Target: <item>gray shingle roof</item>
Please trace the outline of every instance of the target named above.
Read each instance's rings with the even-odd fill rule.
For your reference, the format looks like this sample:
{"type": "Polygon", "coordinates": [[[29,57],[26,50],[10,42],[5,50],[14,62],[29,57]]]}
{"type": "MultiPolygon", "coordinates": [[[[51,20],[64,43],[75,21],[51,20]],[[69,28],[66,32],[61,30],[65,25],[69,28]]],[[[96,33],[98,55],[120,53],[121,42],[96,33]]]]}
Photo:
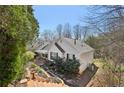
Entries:
{"type": "Polygon", "coordinates": [[[60,49],[57,47],[62,53],[63,51],[69,53],[74,53],[72,54],[79,53],[77,54],[89,52],[94,50],[94,49],[90,47],[90,46],[85,43],[80,41],[81,40],[76,40],[76,44],[74,43],[74,39],[64,38],[60,38],[62,39],[58,39],[53,41],[49,43],[48,43],[41,48],[41,50],[45,50],[49,51],[54,44],[55,46],[55,42],[56,43],[62,48],[60,49]]]}

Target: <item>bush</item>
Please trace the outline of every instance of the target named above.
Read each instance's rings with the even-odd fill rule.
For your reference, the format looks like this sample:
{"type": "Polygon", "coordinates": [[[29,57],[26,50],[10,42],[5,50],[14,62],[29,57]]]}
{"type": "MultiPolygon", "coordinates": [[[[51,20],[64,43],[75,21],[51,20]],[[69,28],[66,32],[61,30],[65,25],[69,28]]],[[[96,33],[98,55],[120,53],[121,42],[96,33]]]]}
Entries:
{"type": "Polygon", "coordinates": [[[33,63],[31,65],[31,70],[33,67],[34,72],[35,70],[37,74],[38,73],[40,75],[45,78],[50,77],[48,73],[47,75],[47,73],[44,69],[33,63]]]}
{"type": "Polygon", "coordinates": [[[23,56],[26,61],[29,61],[34,59],[35,53],[31,52],[32,51],[27,51],[26,54],[25,52],[23,56]]]}
{"type": "Polygon", "coordinates": [[[53,59],[54,61],[52,62],[56,65],[54,65],[55,67],[53,68],[56,68],[57,72],[64,74],[67,74],[65,73],[70,74],[77,74],[79,71],[79,67],[80,65],[79,61],[75,59],[75,60],[70,59],[65,61],[61,58],[56,58],[58,59],[53,59]]]}
{"type": "Polygon", "coordinates": [[[31,68],[36,68],[38,66],[35,64],[31,64],[31,68]]]}
{"type": "Polygon", "coordinates": [[[71,60],[67,60],[64,64],[65,65],[64,68],[66,72],[71,73],[78,73],[79,72],[79,68],[80,64],[78,60],[74,60],[70,59],[71,60]]]}

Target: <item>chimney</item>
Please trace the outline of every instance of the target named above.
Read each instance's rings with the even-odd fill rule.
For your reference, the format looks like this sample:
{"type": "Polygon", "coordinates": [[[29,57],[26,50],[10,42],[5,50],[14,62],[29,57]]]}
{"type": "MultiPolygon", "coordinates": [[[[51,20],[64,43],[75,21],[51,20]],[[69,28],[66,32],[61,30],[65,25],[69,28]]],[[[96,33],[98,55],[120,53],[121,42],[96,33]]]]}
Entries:
{"type": "Polygon", "coordinates": [[[76,45],[76,39],[74,39],[74,45],[76,45]]]}

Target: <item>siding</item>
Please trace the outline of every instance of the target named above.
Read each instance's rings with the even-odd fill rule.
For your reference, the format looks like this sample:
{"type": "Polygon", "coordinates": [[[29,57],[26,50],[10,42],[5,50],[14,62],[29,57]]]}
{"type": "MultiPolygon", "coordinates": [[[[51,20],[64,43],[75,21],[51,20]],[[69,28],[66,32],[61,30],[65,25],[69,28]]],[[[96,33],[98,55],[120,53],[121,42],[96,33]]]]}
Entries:
{"type": "Polygon", "coordinates": [[[80,56],[80,64],[81,64],[79,68],[80,69],[79,73],[82,73],[88,66],[90,64],[93,62],[93,51],[90,52],[84,53],[83,52],[80,56]]]}
{"type": "Polygon", "coordinates": [[[63,55],[59,49],[54,45],[50,48],[50,49],[48,53],[48,58],[50,61],[50,52],[57,52],[59,57],[63,58],[63,55]]]}

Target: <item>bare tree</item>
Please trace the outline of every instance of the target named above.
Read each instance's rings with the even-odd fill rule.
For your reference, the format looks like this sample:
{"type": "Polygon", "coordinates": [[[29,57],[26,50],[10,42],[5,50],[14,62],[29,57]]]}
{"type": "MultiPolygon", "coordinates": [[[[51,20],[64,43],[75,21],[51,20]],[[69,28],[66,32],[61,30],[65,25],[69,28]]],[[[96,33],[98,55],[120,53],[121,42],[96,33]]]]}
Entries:
{"type": "Polygon", "coordinates": [[[51,30],[43,30],[45,31],[41,33],[41,38],[42,36],[43,41],[52,41],[54,39],[55,35],[51,30]]]}
{"type": "Polygon", "coordinates": [[[81,32],[80,25],[76,24],[78,25],[73,26],[73,30],[74,38],[78,40],[79,39],[81,39],[81,32]]]}
{"type": "Polygon", "coordinates": [[[62,26],[63,25],[59,24],[56,29],[59,39],[60,38],[62,37],[62,26]]]}
{"type": "Polygon", "coordinates": [[[100,36],[98,37],[102,38],[101,42],[102,46],[100,49],[100,50],[104,51],[100,53],[103,53],[105,59],[107,59],[107,61],[106,61],[110,67],[108,71],[109,75],[107,79],[108,83],[109,86],[113,86],[114,83],[114,86],[119,86],[123,83],[120,82],[122,81],[121,74],[121,65],[124,61],[120,61],[123,59],[124,53],[121,51],[124,51],[124,6],[117,5],[115,6],[98,6],[92,7],[92,17],[87,18],[89,19],[88,23],[97,31],[95,32],[100,34],[100,36]],[[115,76],[118,80],[119,81],[115,83],[113,80],[111,83],[110,77],[111,79],[112,77],[114,81],[115,78],[115,76]],[[118,69],[119,67],[119,72],[115,69],[118,69]]]}
{"type": "Polygon", "coordinates": [[[63,32],[63,36],[68,38],[72,38],[71,31],[71,27],[69,23],[67,23],[64,25],[63,32]]]}
{"type": "MultiPolygon", "coordinates": [[[[81,32],[81,34],[84,42],[86,40],[90,33],[89,32],[89,27],[87,26],[83,26],[80,28],[81,32]]],[[[92,35],[91,34],[91,36],[92,36],[92,35]]]]}

